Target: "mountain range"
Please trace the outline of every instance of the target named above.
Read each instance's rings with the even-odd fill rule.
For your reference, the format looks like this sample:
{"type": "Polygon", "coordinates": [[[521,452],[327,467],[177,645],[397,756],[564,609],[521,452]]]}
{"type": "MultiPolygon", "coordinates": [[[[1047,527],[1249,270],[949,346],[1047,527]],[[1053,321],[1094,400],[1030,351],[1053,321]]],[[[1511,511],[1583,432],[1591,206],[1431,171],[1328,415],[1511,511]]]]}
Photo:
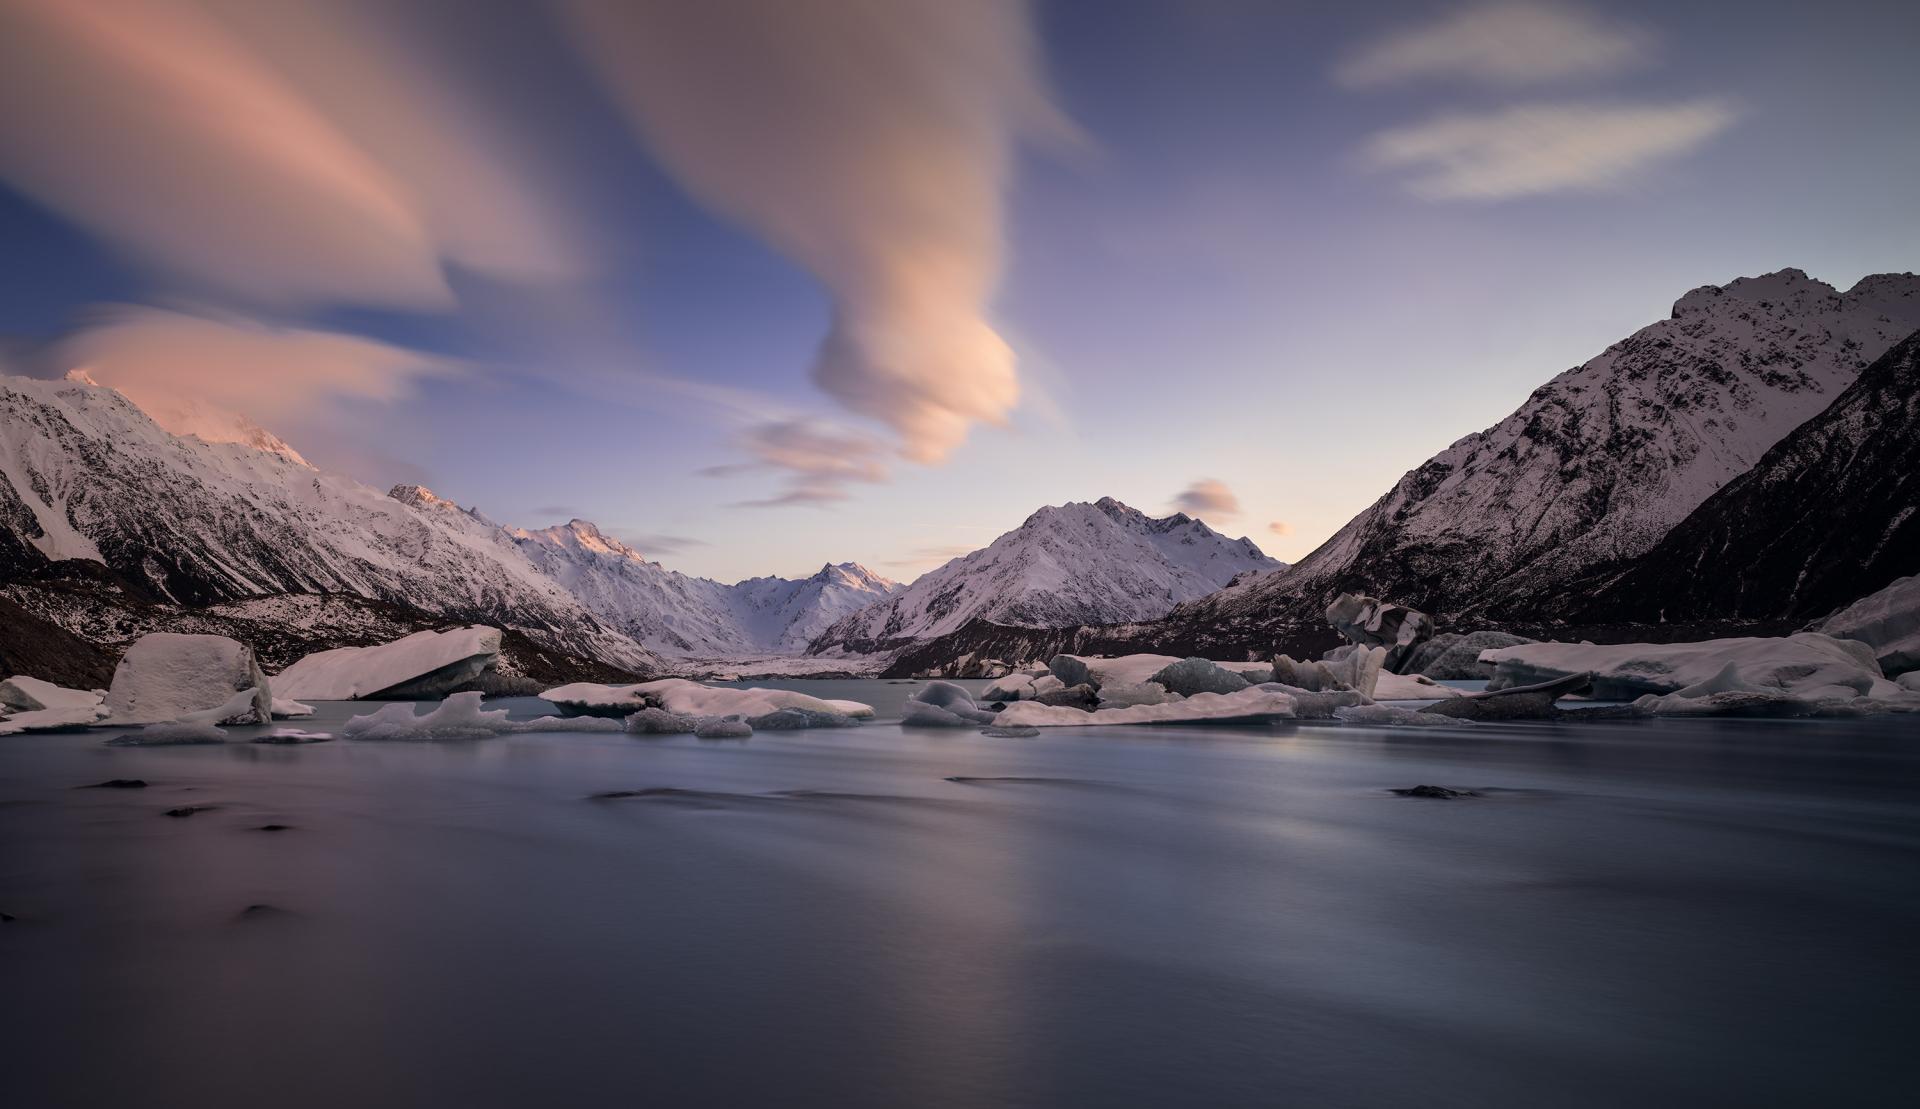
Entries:
{"type": "MultiPolygon", "coordinates": [[[[1042,508],[992,543],[902,586],[849,561],[800,579],[764,577],[729,584],[673,572],[583,519],[537,530],[507,527],[410,484],[382,491],[311,466],[289,445],[256,426],[171,435],[124,395],[86,380],[0,379],[0,598],[17,617],[106,649],[148,630],[214,630],[253,639],[271,668],[318,647],[368,642],[451,621],[483,621],[507,628],[511,671],[558,674],[663,672],[680,660],[807,654],[905,670],[936,668],[965,655],[1025,660],[1063,649],[1235,654],[1325,643],[1324,604],[1338,592],[1360,590],[1427,610],[1449,626],[1514,627],[1803,618],[1914,570],[1914,343],[1901,341],[1920,328],[1920,277],[1872,275],[1843,293],[1794,269],[1690,291],[1661,319],[1536,389],[1513,414],[1418,466],[1317,550],[1289,567],[1183,513],[1154,519],[1111,498],[1042,508]]],[[[0,635],[0,669],[27,649],[0,635]]],[[[69,643],[63,656],[82,669],[101,663],[69,643]]]]}

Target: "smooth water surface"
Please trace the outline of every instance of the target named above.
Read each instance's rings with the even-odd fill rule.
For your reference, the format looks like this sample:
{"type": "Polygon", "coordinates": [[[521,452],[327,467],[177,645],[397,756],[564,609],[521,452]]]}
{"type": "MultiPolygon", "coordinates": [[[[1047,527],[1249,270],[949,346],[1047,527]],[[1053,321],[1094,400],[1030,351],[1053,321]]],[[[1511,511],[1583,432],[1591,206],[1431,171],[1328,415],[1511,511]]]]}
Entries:
{"type": "MultiPolygon", "coordinates": [[[[115,749],[98,733],[0,739],[0,912],[0,1104],[24,1106],[819,1105],[1327,1106],[1911,1105],[1920,1084],[1920,737],[1911,718],[1857,721],[1645,722],[1385,729],[1303,724],[1239,730],[1104,728],[1018,740],[872,726],[719,742],[606,734],[540,734],[436,743],[249,744],[115,749]],[[1458,802],[1399,798],[1386,790],[1426,783],[1485,791],[1458,802]],[[146,790],[76,789],[109,778],[145,778],[146,790]]],[[[895,707],[907,687],[823,681],[793,686],[895,707]]],[[[329,705],[307,728],[325,730],[368,706],[329,705]]]]}

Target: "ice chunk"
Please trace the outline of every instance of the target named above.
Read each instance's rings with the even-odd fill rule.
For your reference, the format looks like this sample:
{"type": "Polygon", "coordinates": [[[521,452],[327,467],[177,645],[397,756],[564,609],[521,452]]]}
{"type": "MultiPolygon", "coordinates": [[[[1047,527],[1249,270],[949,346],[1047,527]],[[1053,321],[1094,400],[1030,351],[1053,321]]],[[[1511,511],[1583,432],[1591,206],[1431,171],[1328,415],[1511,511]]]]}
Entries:
{"type": "Polygon", "coordinates": [[[1399,674],[1382,671],[1376,675],[1371,695],[1377,701],[1428,700],[1455,698],[1462,696],[1462,691],[1438,683],[1423,675],[1399,674]]]}
{"type": "Polygon", "coordinates": [[[100,692],[68,689],[40,679],[22,675],[17,675],[0,683],[0,711],[27,712],[54,709],[78,709],[102,704],[104,695],[100,692]]]}
{"type": "Polygon", "coordinates": [[[1228,694],[1247,688],[1250,683],[1246,679],[1228,671],[1206,659],[1194,657],[1175,662],[1156,672],[1149,680],[1169,692],[1189,696],[1199,693],[1228,694]]]}
{"type": "Polygon", "coordinates": [[[743,719],[734,716],[702,718],[694,730],[696,737],[704,739],[747,738],[753,736],[754,728],[743,719]]]}
{"type": "Polygon", "coordinates": [[[1797,717],[1814,715],[1821,706],[1814,701],[1781,692],[1738,689],[1724,689],[1694,695],[1684,691],[1665,695],[1645,695],[1633,702],[1636,708],[1655,715],[1769,717],[1797,717]]]}
{"type": "Polygon", "coordinates": [[[1920,670],[1920,575],[1902,578],[1838,611],[1817,625],[1815,630],[1837,638],[1863,642],[1870,646],[1880,667],[1888,677],[1920,670]]]}
{"type": "Polygon", "coordinates": [[[1426,614],[1402,605],[1388,603],[1366,595],[1342,593],[1326,609],[1326,618],[1343,637],[1360,646],[1385,648],[1384,667],[1396,671],[1418,646],[1433,634],[1435,622],[1426,614]]]}
{"type": "Polygon", "coordinates": [[[695,717],[675,714],[656,708],[645,708],[631,714],[625,719],[625,729],[631,733],[660,735],[675,734],[692,734],[699,723],[695,717]]]}
{"type": "Polygon", "coordinates": [[[416,714],[412,702],[396,702],[385,705],[372,714],[354,716],[342,727],[342,734],[349,738],[372,740],[423,740],[473,738],[504,734],[515,730],[506,710],[482,710],[482,693],[470,691],[453,694],[425,714],[416,714]]]}
{"type": "Polygon", "coordinates": [[[1543,642],[1485,651],[1480,658],[1496,667],[1489,689],[1534,684],[1587,671],[1593,675],[1592,697],[1601,700],[1631,700],[1646,694],[1666,695],[1697,686],[1707,688],[1734,666],[1743,690],[1789,694],[1810,701],[1871,695],[1886,683],[1869,648],[1860,643],[1836,639],[1821,633],[1803,632],[1785,637],[1754,637],[1665,644],[1636,643],[1599,645],[1543,642]]]}
{"type": "Polygon", "coordinates": [[[1186,699],[1159,704],[1099,709],[1089,712],[1073,708],[1022,701],[1008,706],[995,720],[996,728],[1181,723],[1247,724],[1292,718],[1295,703],[1289,694],[1270,687],[1251,687],[1229,694],[1201,693],[1186,699]]]}
{"type": "Polygon", "coordinates": [[[1402,726],[1470,725],[1471,721],[1418,711],[1401,706],[1382,704],[1368,704],[1333,709],[1333,717],[1343,723],[1369,725],[1402,726]]]}
{"type": "Polygon", "coordinates": [[[842,713],[789,707],[746,719],[747,723],[756,731],[796,730],[826,727],[857,727],[861,721],[842,713]]]}
{"type": "Polygon", "coordinates": [[[830,713],[863,719],[873,717],[873,707],[856,701],[817,698],[797,691],[755,687],[746,689],[706,686],[687,679],[667,678],[622,686],[576,683],[544,691],[540,696],[571,713],[626,717],[643,707],[659,707],[673,714],[693,716],[739,716],[747,720],[790,707],[816,713],[830,713]]]}
{"type": "Polygon", "coordinates": [[[271,711],[274,718],[282,719],[310,717],[316,712],[314,707],[290,698],[276,695],[272,700],[271,711]]]}
{"type": "MultiPolygon", "coordinates": [[[[1153,680],[1156,672],[1184,660],[1176,656],[1156,654],[1135,654],[1115,657],[1059,655],[1053,661],[1051,673],[1069,687],[1076,684],[1091,684],[1097,689],[1111,683],[1133,684],[1153,680]]],[[[1269,663],[1259,662],[1212,660],[1215,666],[1241,676],[1250,682],[1271,680],[1274,676],[1269,663]]]]}
{"type": "Polygon", "coordinates": [[[173,722],[229,703],[239,691],[251,691],[251,702],[242,710],[209,723],[270,723],[272,694],[251,647],[236,640],[216,635],[154,633],[141,637],[130,646],[116,668],[106,702],[110,715],[106,723],[121,725],[173,722]]]}
{"type": "Polygon", "coordinates": [[[108,714],[99,691],[70,690],[32,677],[16,676],[0,684],[0,705],[11,711],[11,715],[0,715],[0,736],[25,732],[78,730],[94,723],[108,714]]]}
{"type": "Polygon", "coordinates": [[[1325,664],[1338,682],[1371,698],[1376,697],[1389,649],[1379,646],[1355,645],[1353,649],[1334,662],[1325,664]]]}
{"type": "Polygon", "coordinates": [[[980,709],[965,688],[943,681],[935,681],[916,691],[904,706],[902,725],[936,727],[973,727],[996,722],[996,716],[992,711],[980,709]]]}
{"type": "Polygon", "coordinates": [[[1398,669],[1401,674],[1421,674],[1433,679],[1450,680],[1468,680],[1491,679],[1494,667],[1479,661],[1482,651],[1529,643],[1533,640],[1499,631],[1484,630],[1465,634],[1449,633],[1437,635],[1416,647],[1398,669]]]}
{"type": "Polygon", "coordinates": [[[1128,683],[1116,682],[1101,688],[1098,692],[1099,708],[1115,708],[1165,703],[1171,699],[1168,690],[1157,682],[1128,683]]]}
{"type": "Polygon", "coordinates": [[[342,647],[306,655],[273,679],[274,689],[281,697],[326,700],[380,698],[401,700],[437,698],[473,680],[496,664],[503,643],[500,629],[476,625],[444,631],[421,631],[385,644],[363,647],[342,647]]]}

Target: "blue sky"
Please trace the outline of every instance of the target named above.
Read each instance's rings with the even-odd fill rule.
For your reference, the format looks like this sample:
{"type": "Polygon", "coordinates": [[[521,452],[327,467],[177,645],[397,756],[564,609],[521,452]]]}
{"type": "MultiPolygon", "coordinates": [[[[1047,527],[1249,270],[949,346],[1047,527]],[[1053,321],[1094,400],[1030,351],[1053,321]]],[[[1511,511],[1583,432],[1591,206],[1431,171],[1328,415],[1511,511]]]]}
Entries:
{"type": "Polygon", "coordinates": [[[278,430],[315,461],[381,484],[410,480],[526,527],[590,517],[677,568],[730,580],[853,558],[906,578],[1015,525],[1037,505],[1110,495],[1160,513],[1197,481],[1199,515],[1283,558],[1300,557],[1436,449],[1501,417],[1544,380],[1657,317],[1687,288],[1794,265],[1843,288],[1868,272],[1914,269],[1920,104],[1909,88],[1920,10],[1895,3],[1682,5],[1119,3],[807,5],[718,0],[707,19],[671,5],[455,5],[165,3],[131,42],[41,0],[0,15],[0,328],[19,368],[44,374],[87,363],[120,387],[194,394],[278,430]],[[179,71],[230,80],[207,96],[179,71]],[[230,105],[261,107],[259,129],[230,105]]]}

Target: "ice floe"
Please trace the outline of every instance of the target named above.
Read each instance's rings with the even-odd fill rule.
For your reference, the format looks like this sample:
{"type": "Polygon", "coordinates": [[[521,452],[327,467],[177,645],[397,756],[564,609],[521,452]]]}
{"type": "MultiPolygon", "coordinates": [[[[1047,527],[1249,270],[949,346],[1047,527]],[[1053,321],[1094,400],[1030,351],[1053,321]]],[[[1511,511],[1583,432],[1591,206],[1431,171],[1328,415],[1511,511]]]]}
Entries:
{"type": "Polygon", "coordinates": [[[673,714],[700,717],[738,716],[749,721],[787,709],[859,719],[872,718],[873,707],[856,701],[818,698],[797,691],[757,687],[741,688],[707,686],[687,679],[666,678],[621,686],[579,682],[546,690],[539,695],[568,713],[625,717],[645,707],[657,707],[673,714]]]}
{"type": "Polygon", "coordinates": [[[0,683],[0,735],[37,731],[77,730],[92,724],[105,716],[104,697],[100,691],[72,690],[29,676],[16,676],[0,683]]]}
{"type": "Polygon", "coordinates": [[[1870,648],[1858,642],[1837,639],[1821,633],[1802,632],[1786,637],[1753,637],[1664,644],[1531,643],[1483,652],[1481,659],[1496,666],[1488,689],[1535,684],[1584,672],[1593,675],[1592,697],[1601,700],[1630,700],[1649,694],[1662,696],[1692,689],[1688,697],[1729,690],[1784,693],[1808,700],[1842,699],[1893,692],[1898,689],[1883,677],[1870,648]]]}
{"type": "Polygon", "coordinates": [[[274,691],[283,698],[330,700],[381,698],[401,700],[438,698],[476,678],[497,663],[502,644],[502,632],[497,628],[475,625],[443,631],[420,631],[385,644],[362,647],[344,647],[307,654],[272,679],[274,691]]]}
{"type": "Polygon", "coordinates": [[[488,710],[482,708],[483,695],[475,690],[452,694],[425,713],[416,713],[413,702],[387,703],[374,713],[351,717],[341,729],[341,734],[349,738],[369,740],[420,740],[459,739],[534,732],[620,732],[626,727],[621,721],[589,717],[542,717],[524,721],[512,721],[506,709],[488,710]]]}
{"type": "Polygon", "coordinates": [[[1920,575],[1902,578],[1838,611],[1817,625],[1816,630],[1835,637],[1867,643],[1883,671],[1889,677],[1920,669],[1920,575]]]}
{"type": "Polygon", "coordinates": [[[933,681],[915,692],[903,707],[902,725],[928,727],[975,727],[996,722],[996,713],[978,707],[971,695],[962,687],[943,681],[933,681]]]}
{"type": "Polygon", "coordinates": [[[1288,719],[1294,717],[1294,699],[1290,694],[1268,687],[1256,686],[1225,694],[1201,693],[1185,699],[1158,704],[1098,709],[1090,712],[1075,708],[1022,701],[1010,705],[994,718],[995,728],[1184,723],[1245,724],[1288,719]]]}

